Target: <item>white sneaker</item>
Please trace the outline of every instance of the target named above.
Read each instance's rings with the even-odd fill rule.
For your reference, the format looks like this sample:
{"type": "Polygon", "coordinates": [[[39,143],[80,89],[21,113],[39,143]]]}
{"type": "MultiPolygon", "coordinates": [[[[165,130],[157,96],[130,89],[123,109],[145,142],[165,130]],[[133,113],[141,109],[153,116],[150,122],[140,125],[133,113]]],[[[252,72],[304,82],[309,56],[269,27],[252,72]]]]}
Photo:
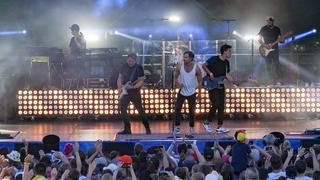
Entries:
{"type": "Polygon", "coordinates": [[[202,123],[203,127],[204,128],[206,132],[211,133],[212,131],[212,127],[211,129],[210,123],[202,123]]]}
{"type": "Polygon", "coordinates": [[[225,128],[221,127],[219,128],[217,128],[216,131],[218,133],[225,133],[229,132],[229,130],[225,128]]]}
{"type": "Polygon", "coordinates": [[[180,127],[179,126],[175,126],[174,130],[174,134],[180,134],[181,132],[180,127]]]}
{"type": "Polygon", "coordinates": [[[189,130],[190,135],[194,135],[195,133],[194,127],[190,127],[189,130]]]}

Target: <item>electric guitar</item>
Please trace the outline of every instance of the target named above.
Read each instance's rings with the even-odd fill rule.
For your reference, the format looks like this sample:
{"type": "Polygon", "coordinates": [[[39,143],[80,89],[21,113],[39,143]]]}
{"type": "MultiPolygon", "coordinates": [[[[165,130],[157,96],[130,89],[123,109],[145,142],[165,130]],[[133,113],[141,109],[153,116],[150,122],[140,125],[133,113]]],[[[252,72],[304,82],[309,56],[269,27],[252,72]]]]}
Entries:
{"type": "Polygon", "coordinates": [[[227,76],[223,76],[215,77],[215,78],[211,80],[209,76],[204,76],[203,79],[203,87],[204,85],[205,89],[209,90],[216,89],[222,89],[224,84],[224,82],[223,82],[226,77],[227,76]]]}
{"type": "Polygon", "coordinates": [[[273,46],[282,41],[293,34],[293,32],[289,31],[291,32],[288,32],[284,35],[280,37],[275,41],[271,43],[270,44],[271,48],[264,47],[262,44],[259,48],[259,51],[261,56],[266,57],[268,56],[270,52],[274,51],[275,49],[272,48],[273,46]]]}
{"type": "Polygon", "coordinates": [[[119,99],[121,99],[126,95],[128,94],[128,89],[127,88],[131,85],[135,85],[133,84],[137,83],[137,80],[133,82],[129,81],[124,84],[121,89],[121,92],[119,96],[119,99]]]}
{"type": "MultiPolygon", "coordinates": [[[[220,89],[224,88],[224,81],[226,78],[226,76],[222,76],[216,77],[211,80],[209,76],[204,76],[203,79],[203,85],[205,89],[209,90],[216,89],[220,89]]],[[[241,83],[248,82],[255,84],[257,83],[257,81],[253,79],[247,79],[249,80],[235,81],[229,81],[233,84],[237,86],[239,86],[241,83]]]]}

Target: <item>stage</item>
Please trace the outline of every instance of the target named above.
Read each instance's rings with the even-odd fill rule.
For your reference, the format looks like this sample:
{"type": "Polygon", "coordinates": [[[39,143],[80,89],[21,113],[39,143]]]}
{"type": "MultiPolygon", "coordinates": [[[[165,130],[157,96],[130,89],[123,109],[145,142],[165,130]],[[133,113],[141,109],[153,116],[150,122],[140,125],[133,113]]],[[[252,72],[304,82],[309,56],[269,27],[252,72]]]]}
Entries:
{"type": "MultiPolygon", "coordinates": [[[[89,119],[85,121],[73,120],[68,119],[62,120],[47,120],[46,119],[33,121],[20,120],[13,123],[0,124],[1,129],[6,131],[17,132],[13,139],[0,139],[0,147],[6,146],[10,148],[14,148],[15,144],[19,143],[24,139],[33,143],[41,143],[43,137],[49,134],[54,134],[60,136],[60,149],[63,149],[64,143],[78,141],[86,151],[93,145],[96,140],[100,139],[106,142],[139,142],[143,144],[147,147],[158,144],[169,146],[172,140],[171,135],[171,120],[154,120],[150,121],[152,135],[145,135],[143,124],[133,119],[132,124],[132,135],[127,135],[117,136],[117,132],[122,129],[122,122],[118,120],[116,121],[111,119],[105,120],[101,120],[89,119]]],[[[291,141],[296,148],[300,145],[300,140],[313,140],[318,139],[317,135],[312,136],[300,135],[294,133],[303,133],[306,128],[313,128],[320,127],[320,123],[319,118],[312,118],[302,114],[292,117],[273,117],[269,116],[262,119],[226,119],[224,125],[231,130],[229,133],[220,135],[210,134],[206,133],[202,127],[203,120],[197,118],[195,125],[195,129],[196,133],[193,138],[185,139],[189,141],[196,141],[201,150],[206,142],[218,140],[222,142],[228,142],[233,141],[233,135],[236,130],[241,129],[246,129],[248,134],[248,138],[255,141],[258,144],[262,144],[261,140],[263,136],[271,132],[281,132],[285,134],[285,138],[291,141]]],[[[181,128],[183,133],[188,133],[188,125],[187,121],[182,121],[181,128]]],[[[177,140],[181,141],[182,137],[177,140]]]]}

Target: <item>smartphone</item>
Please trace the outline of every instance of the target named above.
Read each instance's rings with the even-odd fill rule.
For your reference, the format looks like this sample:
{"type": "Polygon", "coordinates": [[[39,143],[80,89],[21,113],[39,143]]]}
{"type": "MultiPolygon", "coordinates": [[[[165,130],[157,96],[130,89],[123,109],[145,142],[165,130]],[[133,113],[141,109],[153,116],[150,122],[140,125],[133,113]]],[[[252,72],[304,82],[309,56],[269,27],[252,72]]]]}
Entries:
{"type": "Polygon", "coordinates": [[[267,146],[269,147],[266,147],[266,151],[272,151],[272,147],[271,146],[267,146]]]}
{"type": "Polygon", "coordinates": [[[125,163],[125,164],[122,165],[122,168],[130,168],[130,164],[125,163]]]}

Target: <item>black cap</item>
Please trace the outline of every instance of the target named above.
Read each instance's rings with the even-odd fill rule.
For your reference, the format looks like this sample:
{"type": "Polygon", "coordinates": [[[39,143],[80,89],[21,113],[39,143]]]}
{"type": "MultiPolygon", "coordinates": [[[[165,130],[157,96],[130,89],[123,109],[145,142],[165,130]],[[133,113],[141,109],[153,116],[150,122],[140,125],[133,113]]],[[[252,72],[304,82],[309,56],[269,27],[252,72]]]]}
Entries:
{"type": "Polygon", "coordinates": [[[80,29],[79,25],[78,24],[74,24],[70,27],[69,28],[74,31],[79,31],[80,29]]]}

